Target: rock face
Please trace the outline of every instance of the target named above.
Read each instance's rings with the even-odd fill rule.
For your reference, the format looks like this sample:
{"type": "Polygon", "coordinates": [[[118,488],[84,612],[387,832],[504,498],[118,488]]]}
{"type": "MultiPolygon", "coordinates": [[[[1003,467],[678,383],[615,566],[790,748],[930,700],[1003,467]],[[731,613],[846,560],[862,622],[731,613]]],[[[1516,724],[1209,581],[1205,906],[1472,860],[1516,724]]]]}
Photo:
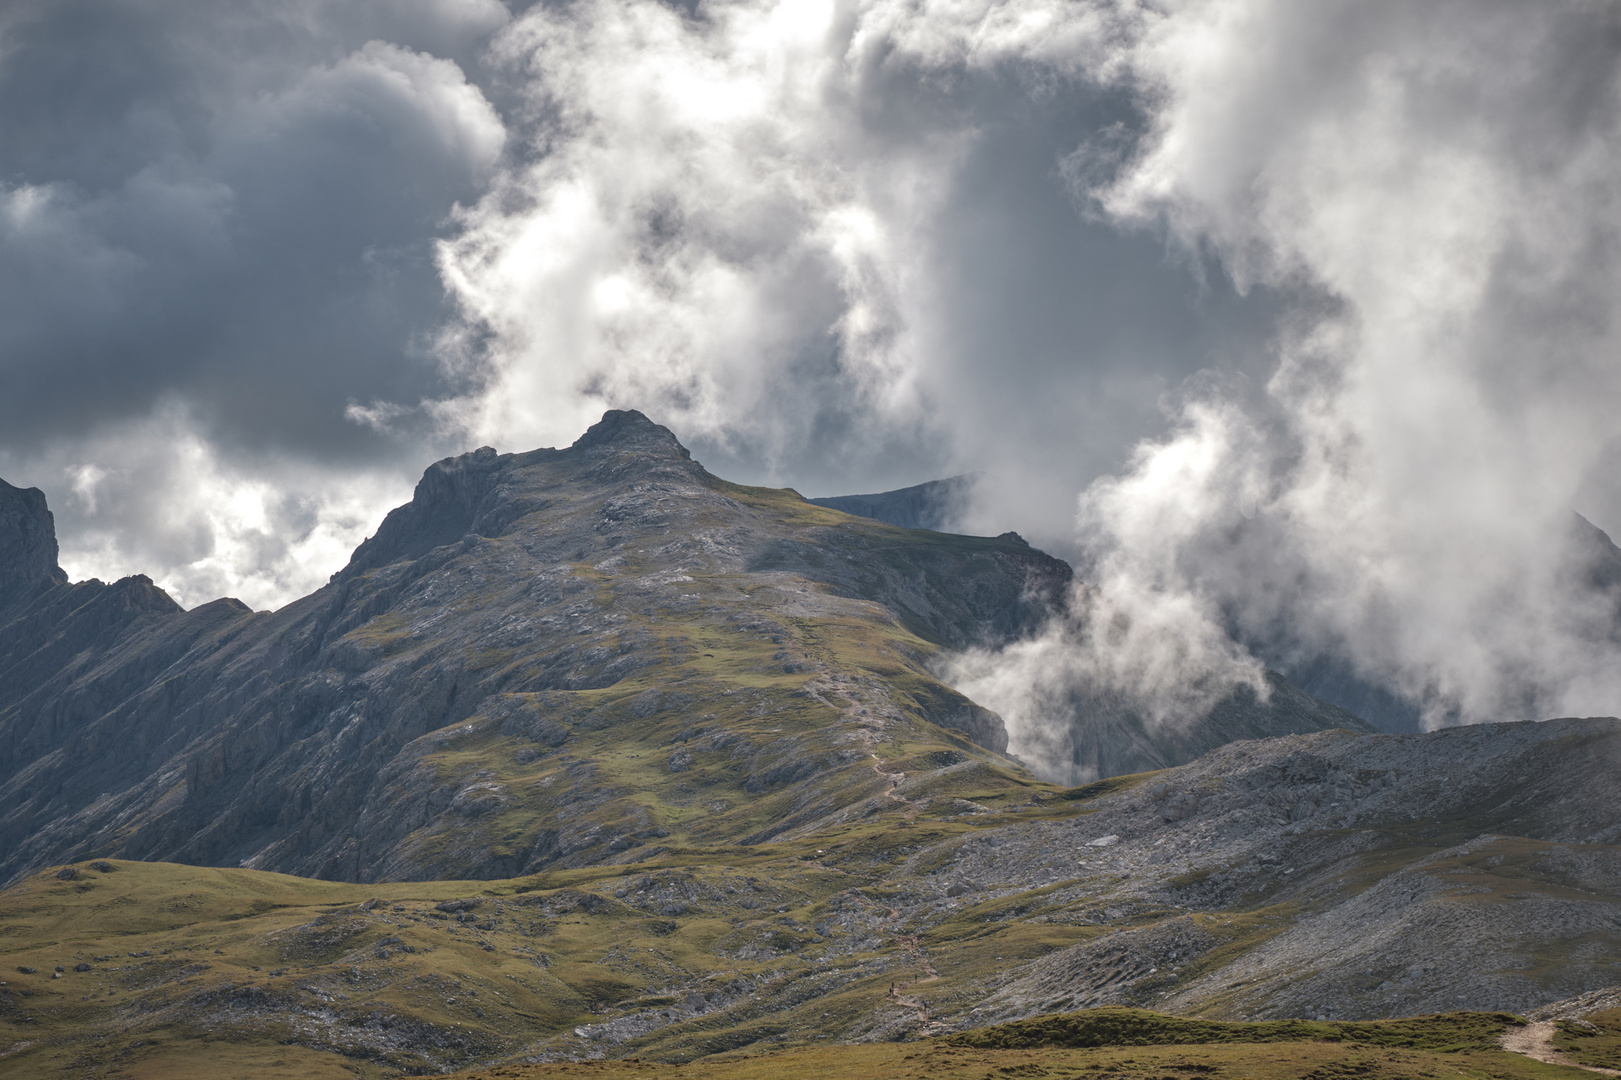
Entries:
{"type": "Polygon", "coordinates": [[[510,876],[540,866],[635,858],[664,838],[756,842],[836,814],[885,786],[872,756],[897,740],[979,756],[1018,783],[1000,720],[936,680],[930,662],[943,649],[1003,641],[1033,629],[1068,588],[1069,566],[1013,540],[918,535],[810,505],[791,492],[738,487],[707,474],[668,431],[635,412],[611,412],[570,448],[504,456],[486,448],[429,467],[409,504],[394,511],[326,588],[275,613],[254,613],[230,599],[183,612],[146,578],[64,585],[41,495],[6,489],[9,591],[0,623],[0,880],[64,858],[119,855],[353,879],[510,876]],[[686,763],[644,774],[643,758],[686,763]]]}
{"type": "Polygon", "coordinates": [[[0,480],[0,606],[12,602],[54,585],[66,584],[67,576],[57,565],[58,550],[53,517],[47,508],[44,494],[38,488],[20,489],[0,480]]]}

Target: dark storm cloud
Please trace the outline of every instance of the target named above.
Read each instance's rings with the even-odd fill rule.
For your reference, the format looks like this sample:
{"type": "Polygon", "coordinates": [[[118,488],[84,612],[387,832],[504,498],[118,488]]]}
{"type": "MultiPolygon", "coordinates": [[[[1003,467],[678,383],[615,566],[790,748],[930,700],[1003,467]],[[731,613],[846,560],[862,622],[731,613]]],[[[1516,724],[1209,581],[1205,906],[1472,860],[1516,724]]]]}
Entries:
{"type": "Polygon", "coordinates": [[[401,3],[200,3],[106,1],[12,4],[0,21],[0,430],[0,463],[9,479],[44,486],[56,510],[66,565],[77,574],[153,573],[189,604],[229,590],[259,604],[283,602],[317,584],[400,494],[432,449],[419,443],[402,447],[345,418],[349,402],[382,394],[410,400],[445,388],[430,342],[448,314],[431,247],[455,201],[477,198],[505,143],[499,116],[457,63],[473,64],[508,12],[492,0],[423,0],[401,3]]]}
{"type": "MultiPolygon", "coordinates": [[[[880,441],[897,433],[853,402],[827,346],[828,391],[807,397],[804,378],[784,379],[768,409],[784,414],[815,410],[817,421],[778,478],[817,494],[886,489],[967,470],[988,477],[961,528],[992,533],[1016,527],[1049,548],[1072,552],[1076,493],[1096,477],[1120,468],[1134,442],[1164,429],[1163,397],[1191,374],[1212,368],[1263,377],[1271,361],[1266,344],[1282,305],[1266,287],[1240,297],[1218,265],[1201,265],[1168,255],[1163,236],[1121,229],[1080,206],[1062,165],[1076,147],[1108,131],[1121,138],[1146,122],[1127,93],[1080,79],[1067,80],[1059,93],[997,70],[961,72],[947,87],[915,68],[888,74],[859,119],[872,140],[888,146],[949,130],[960,137],[946,187],[916,243],[927,256],[933,292],[905,317],[930,326],[927,354],[917,361],[925,417],[892,446],[880,441]]],[[[734,471],[771,479],[752,446],[730,447],[734,471]]],[[[699,444],[718,460],[726,461],[727,447],[699,444]]]]}
{"type": "MultiPolygon", "coordinates": [[[[965,527],[993,533],[1016,527],[1051,547],[1073,546],[1074,495],[1097,476],[1118,469],[1134,442],[1164,429],[1163,396],[1185,378],[1209,367],[1265,374],[1267,337],[1279,308],[1266,289],[1240,298],[1219,268],[1177,265],[1159,236],[1127,232],[1081,211],[1060,166],[1066,155],[1101,130],[1143,123],[1123,94],[1074,80],[1060,93],[1039,93],[1000,72],[966,73],[944,93],[920,72],[886,80],[885,97],[863,112],[862,122],[873,139],[889,145],[934,130],[965,132],[949,185],[918,243],[929,255],[935,295],[909,317],[928,321],[934,333],[919,366],[927,419],[890,447],[878,441],[895,433],[854,405],[831,349],[822,343],[824,392],[807,396],[805,377],[785,378],[769,408],[783,414],[814,409],[817,421],[778,476],[818,495],[891,488],[960,471],[1017,475],[1017,483],[989,482],[965,527]],[[1038,446],[1063,447],[1059,453],[1031,453],[1038,446]]],[[[699,445],[736,471],[762,473],[757,452],[699,445]]]]}
{"type": "Polygon", "coordinates": [[[470,50],[505,14],[495,7],[415,5],[50,3],[14,7],[5,24],[0,79],[0,305],[0,423],[12,450],[146,413],[163,397],[182,393],[222,439],[354,454],[362,431],[342,418],[346,400],[385,388],[405,397],[435,386],[436,370],[411,344],[442,318],[441,292],[431,260],[431,237],[454,200],[475,197],[502,144],[499,120],[451,62],[412,51],[411,44],[470,50]]]}

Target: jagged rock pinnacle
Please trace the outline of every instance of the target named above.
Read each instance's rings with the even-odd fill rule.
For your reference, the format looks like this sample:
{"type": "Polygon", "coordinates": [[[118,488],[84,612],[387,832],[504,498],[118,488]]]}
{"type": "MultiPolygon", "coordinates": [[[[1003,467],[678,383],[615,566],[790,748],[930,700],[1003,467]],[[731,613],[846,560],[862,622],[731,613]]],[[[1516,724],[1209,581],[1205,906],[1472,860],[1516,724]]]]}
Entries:
{"type": "Polygon", "coordinates": [[[20,489],[0,479],[0,605],[47,586],[66,583],[68,577],[57,564],[58,546],[54,530],[54,517],[48,509],[43,492],[36,488],[20,489]]]}

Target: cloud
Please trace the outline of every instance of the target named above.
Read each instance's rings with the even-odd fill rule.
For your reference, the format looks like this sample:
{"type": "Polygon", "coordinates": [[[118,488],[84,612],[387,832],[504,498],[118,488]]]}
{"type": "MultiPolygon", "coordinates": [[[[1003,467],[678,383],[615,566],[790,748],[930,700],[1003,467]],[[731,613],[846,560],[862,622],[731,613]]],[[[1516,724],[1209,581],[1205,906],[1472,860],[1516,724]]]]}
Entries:
{"type": "Polygon", "coordinates": [[[1231,405],[1200,400],[1186,406],[1178,430],[1162,441],[1139,445],[1126,474],[1097,481],[1082,498],[1081,521],[1088,543],[1088,560],[1069,597],[1068,608],[1034,636],[999,649],[976,649],[946,659],[945,674],[961,691],[1001,713],[1010,733],[1010,750],[1050,780],[1073,783],[1096,778],[1073,768],[1101,734],[1093,722],[1107,717],[1154,728],[1189,726],[1239,687],[1247,687],[1263,702],[1270,696],[1262,665],[1228,633],[1223,607],[1230,599],[1211,584],[1202,561],[1187,555],[1204,543],[1214,523],[1231,526],[1235,508],[1256,506],[1263,480],[1254,467],[1256,433],[1246,415],[1231,405]]]}
{"type": "Polygon", "coordinates": [[[1321,298],[1292,312],[1274,342],[1276,368],[1256,391],[1219,381],[1187,388],[1171,435],[1141,443],[1124,473],[1096,482],[1082,499],[1082,528],[1101,561],[1103,592],[1137,619],[1181,601],[1181,632],[1191,648],[1227,628],[1284,663],[1334,655],[1362,678],[1405,694],[1432,724],[1617,712],[1621,697],[1613,598],[1597,595],[1572,569],[1573,508],[1614,516],[1616,505],[1585,506],[1621,432],[1613,404],[1621,387],[1615,305],[1621,206],[1615,197],[1621,16],[1595,5],[1315,5],[1209,1],[1148,12],[1119,62],[1152,116],[1121,166],[1080,193],[1121,226],[1164,230],[1189,253],[1214,253],[1240,288],[1293,285],[1321,298]]]}
{"type": "Polygon", "coordinates": [[[532,7],[497,40],[496,55],[524,84],[535,152],[462,217],[462,232],[441,246],[441,267],[471,326],[488,337],[472,357],[475,390],[442,406],[445,414],[482,437],[520,443],[563,441],[608,404],[656,406],[687,435],[760,440],[768,455],[792,448],[821,409],[852,408],[900,426],[919,422],[909,275],[923,221],[942,198],[937,178],[956,151],[949,131],[883,149],[866,144],[843,65],[829,47],[841,36],[835,5],[814,0],[705,7],[692,13],[649,0],[532,7]],[[801,405],[794,416],[771,400],[789,386],[801,405]]]}
{"type": "Polygon", "coordinates": [[[497,37],[493,57],[522,100],[512,111],[523,145],[485,198],[459,215],[460,232],[440,245],[441,269],[466,323],[443,343],[466,390],[437,403],[438,420],[478,440],[517,445],[563,441],[607,405],[646,408],[681,431],[713,466],[823,490],[913,482],[938,473],[1019,461],[1026,485],[1044,488],[1036,532],[1067,534],[1067,512],[1051,512],[1134,438],[1161,427],[1154,401],[1167,385],[1203,365],[1221,340],[1252,336],[1265,300],[1242,301],[1220,284],[1204,296],[1219,317],[1195,311],[1196,275],[1166,265],[1158,239],[1122,235],[1078,215],[1059,168],[1077,140],[1131,112],[1128,98],[1100,82],[1124,22],[1105,6],[1044,3],[918,5],[775,0],[677,7],[650,0],[589,0],[528,10],[497,37]],[[1032,459],[1019,427],[1059,434],[1064,452],[1032,459]]]}
{"type": "Polygon", "coordinates": [[[73,580],[146,573],[185,607],[230,595],[258,608],[272,608],[319,588],[391,507],[409,497],[413,475],[377,468],[340,474],[291,454],[235,459],[223,453],[182,402],[170,400],[142,419],[103,426],[92,438],[56,444],[29,457],[0,456],[5,474],[53,477],[51,505],[61,546],[60,563],[73,580]]]}
{"type": "Polygon", "coordinates": [[[197,551],[212,549],[221,588],[239,582],[262,603],[283,602],[326,573],[292,573],[286,558],[343,559],[310,549],[304,524],[274,515],[254,526],[193,514],[193,487],[221,503],[301,504],[310,492],[393,486],[401,467],[416,473],[439,447],[385,437],[346,418],[348,404],[386,393],[407,398],[443,388],[428,342],[448,312],[432,255],[432,241],[457,200],[477,197],[504,149],[505,129],[495,108],[451,56],[473,59],[508,14],[495,0],[417,0],[408,4],[68,2],[11,5],[0,28],[0,140],[7,148],[0,192],[0,452],[13,481],[41,485],[55,505],[98,474],[95,513],[82,520],[97,539],[62,536],[84,573],[149,572],[204,600],[197,551]],[[173,520],[200,523],[197,541],[178,542],[165,516],[136,513],[137,501],[157,494],[178,499],[173,520]],[[283,529],[269,548],[231,541],[249,528],[283,529]]]}

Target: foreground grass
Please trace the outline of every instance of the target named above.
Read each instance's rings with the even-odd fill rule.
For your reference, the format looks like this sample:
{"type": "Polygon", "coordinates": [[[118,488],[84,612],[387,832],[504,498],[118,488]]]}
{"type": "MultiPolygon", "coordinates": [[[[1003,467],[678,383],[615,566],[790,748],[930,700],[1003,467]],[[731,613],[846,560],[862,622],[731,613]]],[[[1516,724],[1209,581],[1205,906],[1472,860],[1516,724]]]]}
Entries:
{"type": "MultiPolygon", "coordinates": [[[[1499,1077],[1584,1075],[1500,1052],[1496,1039],[1515,1017],[1474,1012],[1366,1023],[1291,1021],[1232,1023],[1116,1008],[1081,1011],[920,1039],[968,1023],[1015,966],[1126,926],[1182,919],[1216,937],[1211,966],[1287,927],[1296,912],[1278,904],[1238,913],[1151,910],[1111,915],[1109,925],[1071,917],[1066,883],[966,898],[926,919],[900,914],[912,876],[947,862],[983,822],[1039,821],[1088,812],[1086,799],[1021,797],[997,813],[942,819],[896,812],[848,821],[814,836],[766,845],[662,848],[632,865],[589,866],[506,880],[348,884],[246,870],[107,860],[45,872],[0,892],[0,1077],[391,1077],[436,1074],[481,1063],[469,1076],[959,1076],[993,1080],[1014,1076],[1499,1077]]],[[[1561,1024],[1556,1044],[1575,1061],[1600,1067],[1621,1065],[1621,1013],[1561,1024]]],[[[1474,854],[1513,870],[1526,842],[1501,837],[1474,854]]],[[[1234,1016],[1218,1002],[1198,1007],[1202,1016],[1234,1016]]],[[[978,802],[994,804],[1004,792],[972,790],[978,802]]],[[[1206,966],[1191,965],[1182,978],[1204,978],[1206,966]]]]}
{"type": "MultiPolygon", "coordinates": [[[[0,894],[0,1077],[382,1079],[439,1073],[470,1062],[490,1063],[465,1077],[890,1077],[1312,1077],[1549,1077],[1582,1075],[1501,1052],[1495,1040],[1516,1017],[1469,1012],[1382,1022],[1223,1023],[1121,1008],[1087,1010],[898,1044],[874,1024],[909,1008],[889,988],[917,975],[915,945],[895,932],[867,940],[836,925],[840,909],[885,910],[881,836],[853,834],[842,840],[845,866],[823,864],[841,850],[719,849],[679,866],[596,867],[512,881],[344,884],[245,870],[122,862],[81,865],[76,876],[39,875],[0,894]],[[602,1042],[594,1031],[647,1019],[646,1034],[602,1042]],[[682,1014],[673,983],[705,997],[702,1008],[682,1014]],[[576,1060],[622,1055],[662,1061],[576,1060]]],[[[1060,948],[1084,929],[1005,919],[991,902],[978,938],[923,940],[941,976],[920,985],[932,1003],[974,995],[1007,960],[1060,948]]],[[[1561,1035],[1574,1058],[1607,1063],[1621,1026],[1604,1016],[1561,1035]]],[[[904,851],[919,828],[889,831],[904,851]]]]}
{"type": "MultiPolygon", "coordinates": [[[[607,1047],[680,1061],[757,1046],[801,1046],[841,1036],[877,1013],[907,1011],[888,996],[892,983],[915,975],[914,952],[890,931],[875,936],[839,925],[840,911],[887,912],[880,878],[919,843],[964,825],[886,830],[876,823],[850,827],[822,844],[676,851],[629,867],[592,867],[512,880],[350,884],[246,870],[112,860],[37,875],[0,893],[0,1076],[243,1076],[380,1077],[439,1073],[449,1067],[534,1055],[596,1057],[607,1047]],[[648,1018],[647,1031],[625,1044],[578,1033],[622,1016],[648,1018]],[[696,1015],[668,1016],[694,992],[706,1000],[696,1015]]],[[[964,979],[978,978],[1008,957],[1060,947],[1076,935],[1072,928],[1014,926],[999,946],[970,941],[958,966],[964,979]]]]}
{"type": "Polygon", "coordinates": [[[706,1060],[689,1066],[630,1061],[497,1066],[454,1074],[466,1080],[562,1080],[579,1077],[649,1080],[774,1080],[781,1077],[816,1077],[820,1080],[998,1080],[1009,1078],[1156,1080],[1189,1077],[1243,1077],[1258,1080],[1419,1080],[1548,1078],[1591,1075],[1504,1052],[1496,1046],[1498,1036],[1519,1018],[1501,1014],[1457,1013],[1379,1022],[1346,1023],[1297,1021],[1249,1024],[1207,1022],[1130,1009],[1100,1009],[1009,1024],[920,1043],[840,1046],[706,1060]]]}
{"type": "Polygon", "coordinates": [[[1621,1008],[1591,1014],[1581,1019],[1557,1021],[1554,1046],[1574,1061],[1587,1066],[1621,1070],[1621,1008]]]}

